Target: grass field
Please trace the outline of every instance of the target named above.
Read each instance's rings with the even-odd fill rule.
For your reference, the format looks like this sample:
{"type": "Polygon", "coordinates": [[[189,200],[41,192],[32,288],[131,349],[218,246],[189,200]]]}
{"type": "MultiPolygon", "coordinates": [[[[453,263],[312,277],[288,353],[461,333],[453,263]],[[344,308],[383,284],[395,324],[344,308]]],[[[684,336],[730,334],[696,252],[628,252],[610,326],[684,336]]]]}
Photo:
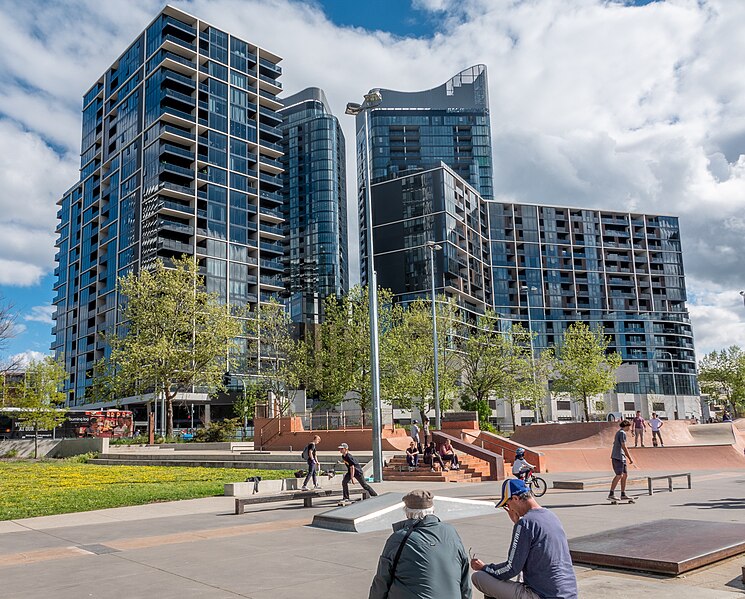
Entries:
{"type": "Polygon", "coordinates": [[[104,466],[62,460],[58,461],[0,461],[0,520],[6,520],[166,501],[223,495],[223,483],[244,481],[247,477],[258,475],[265,479],[285,478],[294,475],[290,471],[184,467],[139,466],[104,466]]]}

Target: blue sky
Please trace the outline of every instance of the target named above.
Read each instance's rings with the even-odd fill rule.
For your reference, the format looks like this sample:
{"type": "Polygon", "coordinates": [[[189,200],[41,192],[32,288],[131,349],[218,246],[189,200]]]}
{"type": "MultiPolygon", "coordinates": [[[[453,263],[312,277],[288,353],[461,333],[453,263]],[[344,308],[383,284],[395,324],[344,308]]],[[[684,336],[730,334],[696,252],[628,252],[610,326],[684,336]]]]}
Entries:
{"type": "MultiPolygon", "coordinates": [[[[374,87],[417,91],[439,85],[464,68],[482,62],[488,67],[496,193],[505,200],[672,214],[680,217],[691,316],[698,353],[745,341],[745,313],[739,291],[745,288],[741,241],[745,238],[745,79],[739,74],[745,61],[745,3],[728,0],[559,0],[377,0],[373,2],[277,0],[172,0],[173,5],[283,56],[283,83],[288,95],[311,85],[323,88],[345,131],[348,150],[353,146],[353,120],[342,115],[344,105],[374,87]]],[[[47,352],[50,342],[56,201],[77,180],[81,96],[162,8],[163,0],[0,0],[0,179],[0,294],[19,310],[18,333],[4,353],[47,352]]],[[[357,266],[356,204],[350,193],[350,263],[357,266]]],[[[355,189],[353,153],[348,151],[348,189],[355,189]]]]}

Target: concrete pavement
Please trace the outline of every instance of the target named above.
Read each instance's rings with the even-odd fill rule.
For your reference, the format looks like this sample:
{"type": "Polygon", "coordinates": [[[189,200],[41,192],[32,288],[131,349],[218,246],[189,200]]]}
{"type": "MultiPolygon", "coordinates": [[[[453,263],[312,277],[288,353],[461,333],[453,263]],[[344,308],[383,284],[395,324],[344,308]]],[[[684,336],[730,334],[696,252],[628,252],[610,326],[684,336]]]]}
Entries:
{"type": "MultiPolygon", "coordinates": [[[[257,599],[366,597],[388,531],[354,534],[309,528],[313,516],[334,506],[332,501],[309,509],[285,503],[251,507],[245,515],[233,516],[233,500],[230,496],[29,519],[0,523],[0,596],[12,598],[147,598],[170,599],[243,597],[257,599]]],[[[575,491],[549,491],[539,502],[559,515],[570,539],[624,525],[653,526],[658,517],[745,523],[745,475],[737,472],[695,473],[692,489],[641,495],[636,505],[611,506],[605,501],[606,489],[575,491]]],[[[649,591],[656,599],[735,598],[745,592],[740,576],[745,560],[740,556],[676,579],[576,565],[581,597],[626,598],[632,593],[649,591]]],[[[487,562],[505,559],[512,526],[506,514],[496,510],[494,514],[454,522],[466,546],[487,562]]],[[[495,497],[499,483],[463,484],[423,484],[438,494],[456,497],[487,498],[495,497]]],[[[407,483],[382,483],[376,486],[379,492],[409,490],[407,483]]],[[[548,479],[567,477],[554,473],[548,479]]]]}

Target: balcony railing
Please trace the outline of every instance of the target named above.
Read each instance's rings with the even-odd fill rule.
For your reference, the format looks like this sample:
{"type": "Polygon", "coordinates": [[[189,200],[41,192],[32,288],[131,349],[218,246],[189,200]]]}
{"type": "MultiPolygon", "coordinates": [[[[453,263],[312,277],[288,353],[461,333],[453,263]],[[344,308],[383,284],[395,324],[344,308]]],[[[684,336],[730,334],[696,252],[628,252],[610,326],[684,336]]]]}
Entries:
{"type": "Polygon", "coordinates": [[[164,34],[162,38],[162,42],[169,41],[189,49],[192,51],[196,52],[196,45],[171,34],[164,34]]]}

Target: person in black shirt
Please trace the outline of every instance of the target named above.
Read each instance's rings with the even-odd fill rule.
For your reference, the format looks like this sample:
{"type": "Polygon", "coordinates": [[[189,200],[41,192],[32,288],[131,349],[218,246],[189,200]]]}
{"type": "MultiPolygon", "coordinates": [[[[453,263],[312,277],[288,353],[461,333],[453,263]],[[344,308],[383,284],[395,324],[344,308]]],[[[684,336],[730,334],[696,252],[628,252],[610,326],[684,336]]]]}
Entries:
{"type": "Polygon", "coordinates": [[[351,503],[349,493],[349,483],[354,484],[355,479],[359,482],[363,489],[371,496],[377,496],[376,491],[366,482],[359,462],[349,453],[348,444],[344,443],[339,445],[339,450],[342,456],[342,460],[347,467],[347,472],[342,480],[343,498],[339,505],[346,505],[351,503]]]}
{"type": "Polygon", "coordinates": [[[320,438],[317,434],[305,449],[304,453],[306,456],[308,468],[308,472],[302,486],[302,490],[307,492],[308,488],[307,486],[311,477],[312,477],[314,488],[319,490],[320,486],[317,480],[317,474],[319,470],[319,464],[316,453],[316,447],[319,442],[320,444],[320,438]]]}

